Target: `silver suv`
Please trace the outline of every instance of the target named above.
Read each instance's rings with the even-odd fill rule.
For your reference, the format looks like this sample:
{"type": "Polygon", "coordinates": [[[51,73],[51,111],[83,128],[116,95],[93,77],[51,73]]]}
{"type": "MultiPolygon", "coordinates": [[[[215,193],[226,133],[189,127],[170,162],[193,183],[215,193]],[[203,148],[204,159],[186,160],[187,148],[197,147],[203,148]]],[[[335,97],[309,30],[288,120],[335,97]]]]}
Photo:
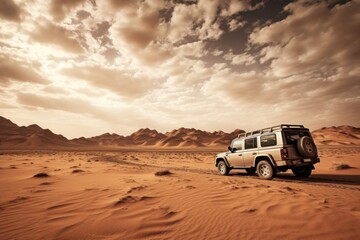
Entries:
{"type": "Polygon", "coordinates": [[[302,125],[281,124],[281,125],[271,127],[247,133],[241,134],[236,138],[232,140],[231,144],[228,148],[228,152],[217,154],[215,160],[215,165],[221,175],[228,175],[231,169],[245,169],[248,174],[253,174],[257,171],[258,176],[264,179],[271,179],[276,176],[277,172],[286,172],[289,168],[297,177],[306,177],[310,176],[315,164],[320,162],[317,152],[317,149],[309,130],[302,125]]]}

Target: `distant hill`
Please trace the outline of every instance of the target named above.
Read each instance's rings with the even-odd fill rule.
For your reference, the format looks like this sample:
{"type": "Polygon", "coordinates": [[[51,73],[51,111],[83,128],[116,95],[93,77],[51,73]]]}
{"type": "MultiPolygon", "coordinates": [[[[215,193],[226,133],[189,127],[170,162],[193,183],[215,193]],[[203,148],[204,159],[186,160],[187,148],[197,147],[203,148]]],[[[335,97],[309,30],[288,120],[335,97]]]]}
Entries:
{"type": "Polygon", "coordinates": [[[55,134],[48,129],[43,129],[39,126],[35,124],[30,125],[26,127],[22,126],[20,127],[9,120],[0,116],[0,148],[5,149],[29,149],[60,148],[58,147],[64,148],[74,146],[68,139],[61,135],[55,134]]]}
{"type": "Polygon", "coordinates": [[[48,129],[44,129],[37,125],[19,126],[7,119],[0,116],[0,149],[56,149],[79,148],[92,148],[134,146],[172,147],[192,147],[225,146],[229,144],[231,140],[244,131],[238,129],[230,133],[226,133],[221,131],[210,132],[199,130],[192,128],[181,128],[173,130],[164,134],[148,128],[142,128],[128,136],[124,136],[113,133],[105,133],[101,135],[87,138],[82,137],[69,140],[65,137],[54,133],[48,129]]]}
{"type": "Polygon", "coordinates": [[[316,130],[312,132],[312,135],[315,141],[318,145],[359,145],[360,143],[360,128],[357,128],[352,126],[342,125],[344,126],[340,126],[324,127],[320,129],[316,130]]]}
{"type": "Polygon", "coordinates": [[[70,140],[72,143],[76,144],[92,146],[110,146],[114,147],[119,146],[143,146],[166,147],[209,147],[224,146],[229,144],[233,138],[244,132],[243,130],[236,130],[231,133],[225,133],[220,131],[216,132],[210,132],[199,130],[192,128],[181,128],[173,130],[164,134],[147,128],[143,128],[125,137],[120,135],[107,133],[97,136],[89,138],[85,138],[83,137],[70,140]]]}
{"type": "MultiPolygon", "coordinates": [[[[7,119],[0,116],[0,149],[74,149],[78,148],[91,149],[110,147],[142,146],[191,148],[196,147],[225,147],[236,137],[245,131],[237,129],[230,133],[226,133],[222,131],[209,132],[191,128],[183,128],[175,129],[169,132],[163,133],[147,128],[142,128],[128,136],[124,136],[113,133],[107,133],[97,136],[87,138],[83,137],[72,139],[70,140],[63,136],[55,133],[48,129],[44,129],[35,124],[27,126],[19,126],[7,119]]],[[[339,126],[337,127],[325,127],[312,132],[315,142],[319,145],[347,145],[360,144],[360,128],[349,126],[339,126]]]]}

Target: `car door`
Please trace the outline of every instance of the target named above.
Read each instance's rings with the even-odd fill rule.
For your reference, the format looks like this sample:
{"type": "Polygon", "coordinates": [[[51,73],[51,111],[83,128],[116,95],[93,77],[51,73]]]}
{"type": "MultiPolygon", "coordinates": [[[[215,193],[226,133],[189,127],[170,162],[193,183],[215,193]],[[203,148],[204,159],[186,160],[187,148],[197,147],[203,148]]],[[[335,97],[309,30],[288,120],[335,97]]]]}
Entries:
{"type": "Polygon", "coordinates": [[[244,166],[242,154],[243,144],[243,139],[236,139],[238,140],[234,140],[231,145],[232,150],[233,151],[228,154],[228,159],[232,167],[242,167],[244,166]]]}
{"type": "Polygon", "coordinates": [[[256,137],[252,137],[250,138],[244,139],[244,150],[242,151],[243,163],[245,167],[249,167],[253,166],[254,160],[256,156],[258,151],[257,144],[257,139],[256,137]]]}

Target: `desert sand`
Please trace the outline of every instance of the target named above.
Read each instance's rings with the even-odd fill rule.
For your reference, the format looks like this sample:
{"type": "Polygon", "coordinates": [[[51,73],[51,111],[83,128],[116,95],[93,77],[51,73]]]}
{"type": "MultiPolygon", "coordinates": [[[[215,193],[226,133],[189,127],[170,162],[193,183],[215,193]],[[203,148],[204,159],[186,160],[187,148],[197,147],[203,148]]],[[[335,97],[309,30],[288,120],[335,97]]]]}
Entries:
{"type": "Polygon", "coordinates": [[[310,178],[298,178],[290,173],[280,173],[278,177],[270,181],[261,180],[255,175],[251,176],[240,170],[231,172],[231,176],[219,176],[213,164],[214,154],[222,149],[144,149],[126,149],[115,151],[2,151],[0,157],[0,240],[11,239],[360,239],[360,160],[360,146],[336,147],[320,147],[321,163],[316,165],[316,169],[310,178]],[[39,177],[33,176],[40,173],[45,173],[39,177]]]}

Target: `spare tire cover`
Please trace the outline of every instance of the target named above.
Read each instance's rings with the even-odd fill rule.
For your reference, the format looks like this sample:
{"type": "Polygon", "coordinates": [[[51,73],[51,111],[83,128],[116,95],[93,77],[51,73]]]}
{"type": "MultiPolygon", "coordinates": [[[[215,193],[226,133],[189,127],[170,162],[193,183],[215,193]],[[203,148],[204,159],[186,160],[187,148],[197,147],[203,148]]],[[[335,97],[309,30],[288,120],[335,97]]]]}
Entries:
{"type": "Polygon", "coordinates": [[[311,138],[307,136],[304,136],[300,138],[297,143],[297,147],[299,152],[302,156],[307,158],[311,158],[315,157],[317,153],[317,149],[315,144],[311,138]]]}

